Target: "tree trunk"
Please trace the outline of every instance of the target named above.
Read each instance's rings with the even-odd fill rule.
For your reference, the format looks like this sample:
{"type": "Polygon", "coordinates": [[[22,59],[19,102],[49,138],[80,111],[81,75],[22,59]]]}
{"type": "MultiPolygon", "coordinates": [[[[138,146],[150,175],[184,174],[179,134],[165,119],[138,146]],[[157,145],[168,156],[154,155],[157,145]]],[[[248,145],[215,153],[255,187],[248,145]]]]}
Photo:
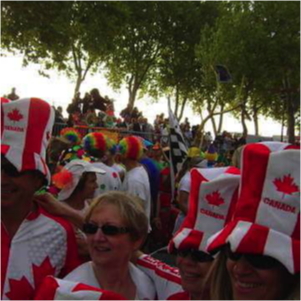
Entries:
{"type": "Polygon", "coordinates": [[[293,98],[291,93],[289,93],[287,98],[288,102],[287,103],[287,128],[288,142],[292,144],[296,143],[295,142],[295,122],[294,113],[293,98]]]}
{"type": "Polygon", "coordinates": [[[137,94],[139,87],[138,83],[137,82],[137,77],[135,75],[131,75],[131,77],[128,83],[129,100],[128,102],[129,106],[130,104],[131,110],[133,110],[137,94]]]}
{"type": "Polygon", "coordinates": [[[248,130],[246,124],[246,102],[245,99],[242,105],[241,121],[242,127],[242,136],[246,139],[248,134],[248,130]]]}
{"type": "Polygon", "coordinates": [[[175,114],[176,118],[178,118],[178,114],[179,100],[179,94],[178,87],[176,87],[175,103],[174,116],[175,114]]]}
{"type": "Polygon", "coordinates": [[[81,74],[78,73],[76,81],[75,89],[74,92],[74,96],[76,96],[76,94],[80,91],[80,87],[82,83],[82,81],[81,74]]]}
{"type": "Polygon", "coordinates": [[[129,102],[128,102],[132,110],[134,107],[135,102],[137,91],[137,89],[129,89],[129,102]]]}
{"type": "Polygon", "coordinates": [[[253,119],[254,123],[255,135],[259,135],[259,130],[258,115],[258,110],[254,108],[253,111],[253,119]]]}
{"type": "Polygon", "coordinates": [[[294,101],[294,97],[291,88],[290,82],[288,76],[285,76],[284,81],[284,85],[286,92],[286,104],[287,112],[286,110],[287,120],[287,130],[288,142],[292,144],[296,143],[295,142],[295,121],[294,114],[295,116],[294,101]]]}
{"type": "Polygon", "coordinates": [[[209,119],[211,119],[211,121],[214,133],[215,137],[217,134],[217,128],[214,116],[213,116],[209,119]]]}
{"type": "Polygon", "coordinates": [[[223,114],[224,109],[224,105],[221,105],[221,111],[222,113],[220,114],[218,127],[216,132],[216,136],[217,134],[222,132],[223,120],[224,112],[223,114]]]}
{"type": "Polygon", "coordinates": [[[178,120],[180,123],[181,118],[182,119],[185,107],[187,101],[187,97],[185,98],[184,99],[181,106],[180,113],[178,120]]]}

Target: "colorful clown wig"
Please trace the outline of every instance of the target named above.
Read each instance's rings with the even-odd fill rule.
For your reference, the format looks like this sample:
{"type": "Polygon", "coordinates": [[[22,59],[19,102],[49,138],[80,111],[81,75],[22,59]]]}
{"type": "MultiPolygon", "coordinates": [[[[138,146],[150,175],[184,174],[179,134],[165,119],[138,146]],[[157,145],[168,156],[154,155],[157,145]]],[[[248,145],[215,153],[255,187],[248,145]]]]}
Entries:
{"type": "Polygon", "coordinates": [[[123,138],[119,143],[119,151],[121,155],[125,158],[135,160],[140,160],[143,154],[143,145],[142,141],[138,138],[134,136],[130,136],[123,138]]]}
{"type": "Polygon", "coordinates": [[[117,143],[112,139],[108,137],[107,136],[106,143],[106,147],[109,152],[113,155],[116,154],[117,150],[117,143]]]}
{"type": "Polygon", "coordinates": [[[74,128],[70,127],[69,127],[62,129],[60,133],[60,136],[66,139],[75,145],[80,145],[82,138],[82,136],[80,132],[74,128]]]}
{"type": "Polygon", "coordinates": [[[98,158],[102,158],[104,155],[107,149],[107,137],[103,134],[100,132],[94,132],[87,134],[83,139],[83,146],[85,150],[86,151],[91,155],[98,158]]]}

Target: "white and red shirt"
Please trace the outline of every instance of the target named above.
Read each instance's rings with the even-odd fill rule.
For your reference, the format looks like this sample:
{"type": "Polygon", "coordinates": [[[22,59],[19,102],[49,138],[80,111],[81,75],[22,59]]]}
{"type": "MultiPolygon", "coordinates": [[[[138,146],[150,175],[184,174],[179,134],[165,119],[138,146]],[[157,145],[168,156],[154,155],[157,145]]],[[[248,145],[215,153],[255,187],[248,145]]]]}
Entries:
{"type": "Polygon", "coordinates": [[[126,300],[123,296],[113,292],[104,290],[81,283],[58,279],[52,276],[48,276],[44,278],[44,279],[35,297],[35,300],[126,300]]]}
{"type": "MultiPolygon", "coordinates": [[[[152,281],[144,272],[140,270],[131,263],[129,263],[129,273],[136,287],[136,295],[135,300],[152,300],[156,299],[156,291],[154,285],[152,281]]],[[[81,265],[65,277],[64,280],[76,282],[80,282],[93,287],[101,288],[99,283],[96,277],[93,268],[91,261],[81,265]]]]}
{"type": "Polygon", "coordinates": [[[30,213],[22,223],[14,236],[10,238],[6,229],[3,223],[1,223],[1,285],[2,299],[21,300],[28,300],[33,299],[36,290],[46,275],[52,275],[61,277],[68,273],[80,264],[74,232],[71,224],[63,219],[49,214],[39,207],[36,211],[30,213]]]}
{"type": "Polygon", "coordinates": [[[148,255],[142,255],[137,262],[137,267],[146,273],[154,282],[157,293],[157,300],[166,300],[170,298],[174,295],[178,293],[183,292],[183,289],[181,283],[181,277],[178,268],[172,267],[148,255]]]}

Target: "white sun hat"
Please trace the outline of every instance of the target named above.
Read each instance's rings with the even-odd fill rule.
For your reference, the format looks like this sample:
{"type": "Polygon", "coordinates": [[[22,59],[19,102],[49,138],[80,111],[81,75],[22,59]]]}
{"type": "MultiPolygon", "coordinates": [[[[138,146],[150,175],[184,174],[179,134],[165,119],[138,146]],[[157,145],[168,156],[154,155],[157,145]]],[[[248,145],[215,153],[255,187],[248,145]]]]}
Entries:
{"type": "Polygon", "coordinates": [[[68,198],[72,193],[78,184],[83,173],[88,172],[92,172],[101,174],[105,174],[106,171],[95,166],[89,162],[82,160],[73,160],[67,164],[63,167],[61,171],[53,176],[53,182],[57,187],[62,188],[58,195],[58,200],[64,200],[68,198]]]}

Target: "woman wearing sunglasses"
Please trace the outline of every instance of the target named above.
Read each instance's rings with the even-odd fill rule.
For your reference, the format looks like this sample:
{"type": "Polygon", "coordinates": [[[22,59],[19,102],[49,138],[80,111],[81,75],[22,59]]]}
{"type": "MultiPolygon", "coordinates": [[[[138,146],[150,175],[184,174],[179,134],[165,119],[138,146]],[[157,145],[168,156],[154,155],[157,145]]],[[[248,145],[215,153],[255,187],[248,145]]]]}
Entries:
{"type": "Polygon", "coordinates": [[[300,151],[287,144],[275,142],[272,143],[259,143],[246,145],[242,152],[242,178],[239,198],[233,221],[226,225],[224,229],[209,239],[207,251],[214,253],[219,252],[207,280],[211,282],[211,299],[259,300],[300,299],[300,155],[300,151]]]}
{"type": "Polygon", "coordinates": [[[145,254],[139,257],[137,261],[138,267],[147,273],[155,283],[158,296],[158,299],[164,300],[168,299],[173,300],[205,300],[210,298],[209,291],[209,285],[205,283],[205,278],[215,259],[205,250],[207,238],[221,230],[225,224],[231,220],[234,207],[236,203],[240,176],[239,170],[233,167],[223,167],[219,168],[192,169],[191,174],[191,187],[188,214],[183,223],[182,227],[175,235],[169,243],[169,251],[176,255],[176,263],[178,270],[160,262],[145,254]]]}
{"type": "Polygon", "coordinates": [[[155,299],[155,290],[151,281],[145,274],[130,263],[130,259],[135,251],[139,249],[147,234],[148,228],[148,220],[140,200],[121,192],[109,192],[100,196],[94,200],[86,214],[84,223],[83,230],[87,237],[88,248],[92,261],[86,263],[82,265],[69,274],[65,279],[84,283],[88,285],[116,292],[128,299],[155,299]]]}

